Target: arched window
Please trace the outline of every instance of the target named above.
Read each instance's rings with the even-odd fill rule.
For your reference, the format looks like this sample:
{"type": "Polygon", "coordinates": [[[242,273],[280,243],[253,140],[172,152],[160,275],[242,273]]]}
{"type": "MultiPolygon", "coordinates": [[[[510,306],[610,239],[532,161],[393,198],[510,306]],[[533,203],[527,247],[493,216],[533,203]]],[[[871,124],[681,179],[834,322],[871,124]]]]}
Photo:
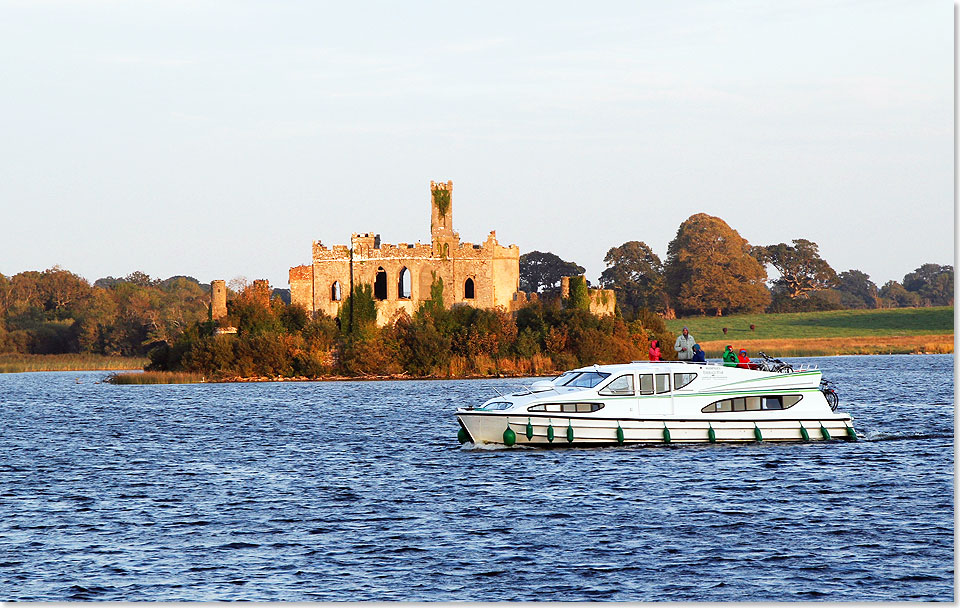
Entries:
{"type": "Polygon", "coordinates": [[[387,300],[387,277],[386,272],[381,266],[378,269],[374,286],[374,298],[377,300],[387,300]]]}
{"type": "Polygon", "coordinates": [[[341,286],[339,281],[335,281],[331,287],[331,301],[342,301],[342,295],[341,286]]]}
{"type": "Polygon", "coordinates": [[[464,299],[475,299],[475,291],[474,282],[472,278],[467,278],[464,285],[464,299]]]}
{"type": "Polygon", "coordinates": [[[402,299],[407,299],[411,298],[411,272],[404,266],[399,273],[398,282],[398,297],[402,299]]]}

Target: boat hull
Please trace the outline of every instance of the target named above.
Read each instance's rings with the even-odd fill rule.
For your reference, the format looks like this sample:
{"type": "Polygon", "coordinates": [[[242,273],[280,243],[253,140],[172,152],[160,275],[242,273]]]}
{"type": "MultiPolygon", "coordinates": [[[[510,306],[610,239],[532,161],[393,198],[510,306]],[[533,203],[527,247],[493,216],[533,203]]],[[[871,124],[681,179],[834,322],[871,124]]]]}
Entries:
{"type": "Polygon", "coordinates": [[[458,420],[474,444],[505,444],[504,433],[508,427],[513,431],[516,445],[557,446],[575,446],[653,443],[720,443],[812,441],[821,441],[829,439],[856,439],[852,429],[852,417],[842,414],[820,418],[712,419],[649,418],[633,419],[591,418],[571,416],[534,416],[487,413],[457,413],[458,420]],[[549,428],[554,428],[551,442],[549,428]],[[528,437],[528,424],[533,433],[528,437]],[[806,429],[806,437],[800,427],[806,429]]]}

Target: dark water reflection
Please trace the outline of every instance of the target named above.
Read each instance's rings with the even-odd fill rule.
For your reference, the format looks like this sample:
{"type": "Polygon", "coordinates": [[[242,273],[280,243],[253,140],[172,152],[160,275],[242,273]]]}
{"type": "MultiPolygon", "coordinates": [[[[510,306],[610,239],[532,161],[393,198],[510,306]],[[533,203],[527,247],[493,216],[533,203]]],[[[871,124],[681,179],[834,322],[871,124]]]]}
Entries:
{"type": "Polygon", "coordinates": [[[842,409],[852,414],[864,441],[786,445],[696,446],[545,450],[466,450],[457,445],[454,409],[522,381],[287,383],[236,385],[124,386],[94,384],[104,373],[0,374],[0,599],[5,600],[631,600],[953,600],[953,581],[953,356],[813,358],[839,386],[842,409]]]}

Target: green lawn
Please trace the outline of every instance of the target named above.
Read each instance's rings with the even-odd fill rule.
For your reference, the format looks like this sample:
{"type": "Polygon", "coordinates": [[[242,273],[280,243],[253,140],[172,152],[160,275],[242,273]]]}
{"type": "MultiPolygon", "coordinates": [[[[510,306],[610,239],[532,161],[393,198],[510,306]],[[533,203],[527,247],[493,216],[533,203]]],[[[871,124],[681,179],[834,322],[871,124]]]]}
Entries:
{"type": "Polygon", "coordinates": [[[954,333],[954,307],[941,307],[869,310],[849,310],[802,313],[756,314],[715,317],[690,317],[666,321],[667,328],[678,335],[685,325],[698,341],[724,340],[723,327],[728,327],[727,339],[770,339],[815,338],[866,336],[903,336],[954,333]],[[750,324],[755,325],[755,330],[750,330],[750,324]]]}

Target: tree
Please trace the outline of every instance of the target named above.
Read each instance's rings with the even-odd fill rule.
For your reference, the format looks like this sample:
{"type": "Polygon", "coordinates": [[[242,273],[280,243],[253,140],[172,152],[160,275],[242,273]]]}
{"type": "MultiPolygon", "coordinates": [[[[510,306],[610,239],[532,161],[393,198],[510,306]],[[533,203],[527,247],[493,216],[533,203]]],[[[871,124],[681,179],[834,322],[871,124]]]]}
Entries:
{"type": "Polygon", "coordinates": [[[919,294],[908,291],[898,282],[891,280],[884,284],[879,291],[879,295],[882,300],[885,307],[915,307],[920,305],[921,301],[919,294]]]}
{"type": "Polygon", "coordinates": [[[585,269],[573,262],[568,262],[563,260],[554,253],[534,251],[520,256],[519,262],[520,268],[519,289],[528,293],[537,292],[541,293],[548,290],[558,289],[563,276],[577,276],[583,274],[585,269]]]}
{"type": "Polygon", "coordinates": [[[838,274],[837,289],[841,295],[841,300],[845,308],[863,309],[868,308],[877,308],[878,287],[869,279],[869,275],[858,270],[852,269],[838,274]]]}
{"type": "Polygon", "coordinates": [[[773,284],[783,289],[785,294],[791,299],[804,298],[811,292],[831,288],[836,284],[837,274],[827,262],[820,257],[817,243],[804,239],[794,239],[792,246],[785,243],[765,246],[756,246],[751,249],[751,254],[763,265],[770,264],[780,273],[780,277],[774,280],[773,284]]]}
{"type": "Polygon", "coordinates": [[[152,280],[149,275],[141,271],[137,270],[124,277],[123,281],[143,287],[151,286],[157,284],[157,281],[152,280]]]}
{"type": "Polygon", "coordinates": [[[585,280],[583,276],[575,276],[569,278],[569,294],[567,304],[569,307],[587,311],[590,309],[590,300],[589,291],[585,280]]]}
{"type": "Polygon", "coordinates": [[[922,265],[913,272],[905,275],[902,284],[907,291],[918,294],[923,304],[930,306],[953,305],[954,281],[954,268],[949,265],[943,266],[931,263],[922,265]]]}
{"type": "Polygon", "coordinates": [[[770,294],[765,285],[767,275],[762,265],[750,255],[750,244],[720,218],[701,213],[692,216],[680,225],[675,239],[669,244],[665,266],[666,289],[676,307],[683,311],[704,313],[714,309],[719,316],[725,310],[729,312],[746,312],[762,310],[770,301],[770,294]]]}
{"type": "Polygon", "coordinates": [[[634,314],[641,308],[647,308],[655,310],[666,308],[666,295],[663,290],[664,286],[663,266],[659,258],[648,245],[640,241],[628,241],[622,245],[609,249],[603,261],[608,265],[599,278],[601,286],[615,290],[618,305],[634,314]]]}

